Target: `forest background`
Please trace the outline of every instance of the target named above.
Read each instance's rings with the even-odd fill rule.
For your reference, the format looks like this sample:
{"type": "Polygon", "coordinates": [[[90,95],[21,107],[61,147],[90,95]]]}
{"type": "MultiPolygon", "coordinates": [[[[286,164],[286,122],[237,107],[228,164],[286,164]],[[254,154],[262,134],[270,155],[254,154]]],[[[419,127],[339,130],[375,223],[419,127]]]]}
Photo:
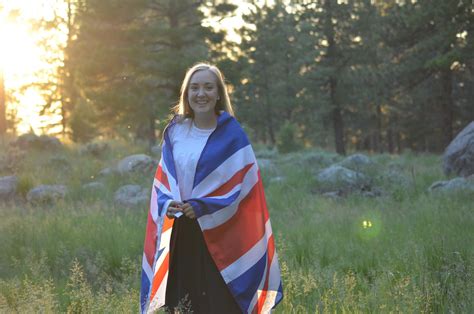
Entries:
{"type": "Polygon", "coordinates": [[[160,137],[172,107],[177,101],[181,82],[187,68],[199,60],[217,64],[225,73],[237,116],[251,138],[258,159],[276,241],[285,297],[274,313],[474,313],[474,221],[472,179],[443,175],[440,153],[457,133],[474,119],[473,86],[474,65],[473,22],[474,14],[472,0],[364,0],[262,1],[117,0],[0,0],[0,184],[0,194],[8,198],[0,203],[0,313],[136,313],[138,308],[142,254],[152,175],[160,137]],[[322,171],[342,165],[352,168],[363,181],[351,186],[327,186],[318,179],[322,171]],[[16,136],[27,131],[58,136],[64,145],[22,147],[16,136]],[[151,165],[122,174],[118,168],[139,154],[147,154],[151,165]],[[132,187],[143,196],[134,205],[119,203],[123,189],[132,187]],[[60,188],[58,195],[35,203],[33,192],[46,186],[60,188]],[[25,83],[14,86],[10,70],[36,69],[25,83]],[[33,46],[16,46],[23,39],[20,26],[30,29],[25,36],[36,35],[33,46]],[[472,183],[464,190],[442,192],[442,186],[461,182],[472,183]],[[34,67],[33,59],[40,50],[44,67],[34,67]],[[343,157],[357,150],[368,154],[343,157]],[[22,3],[24,11],[14,9],[22,3]],[[229,27],[229,21],[241,21],[229,27]]]}
{"type": "Polygon", "coordinates": [[[348,150],[399,153],[405,150],[441,152],[457,132],[474,119],[473,86],[474,75],[473,6],[470,0],[375,1],[371,0],[272,1],[112,0],[56,0],[61,3],[50,17],[32,20],[33,27],[44,35],[38,43],[47,51],[61,51],[45,55],[46,61],[57,66],[38,76],[38,80],[13,91],[0,84],[0,134],[17,132],[18,120],[15,97],[34,88],[42,97],[38,104],[42,116],[57,116],[42,126],[42,132],[67,137],[77,142],[86,142],[99,138],[126,138],[156,144],[172,107],[177,101],[181,82],[186,69],[198,61],[208,61],[220,67],[226,76],[238,117],[255,142],[279,147],[282,152],[315,146],[332,149],[342,155],[348,150]],[[219,22],[236,15],[240,5],[246,8],[241,15],[244,22],[230,38],[228,29],[218,27],[219,22]],[[60,45],[50,37],[59,31],[65,40],[60,45]]]}

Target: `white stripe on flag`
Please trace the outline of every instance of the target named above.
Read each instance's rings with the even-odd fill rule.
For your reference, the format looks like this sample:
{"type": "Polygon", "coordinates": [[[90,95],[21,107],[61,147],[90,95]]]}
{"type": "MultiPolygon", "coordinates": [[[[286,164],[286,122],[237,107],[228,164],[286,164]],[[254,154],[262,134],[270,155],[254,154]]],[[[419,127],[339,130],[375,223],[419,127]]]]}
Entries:
{"type": "Polygon", "coordinates": [[[227,283],[239,277],[251,267],[257,263],[259,259],[260,260],[267,250],[268,240],[272,233],[270,222],[269,218],[265,224],[265,233],[259,241],[248,251],[233,263],[221,271],[221,275],[222,275],[226,283],[227,283]]]}
{"type": "Polygon", "coordinates": [[[145,252],[143,255],[142,266],[143,270],[145,273],[150,282],[150,290],[151,288],[151,284],[153,277],[153,271],[151,267],[152,266],[148,264],[148,261],[146,257],[145,252]]]}
{"type": "Polygon", "coordinates": [[[212,192],[218,188],[230,179],[241,169],[243,165],[247,165],[251,163],[256,163],[253,151],[251,145],[247,145],[236,152],[226,160],[214,170],[202,181],[193,189],[192,194],[192,198],[197,198],[202,197],[212,192]]]}
{"type": "Polygon", "coordinates": [[[237,199],[232,204],[213,213],[208,215],[201,216],[198,220],[202,230],[212,229],[222,224],[231,218],[236,212],[240,204],[241,200],[245,198],[258,181],[258,169],[255,164],[254,164],[248,172],[243,181],[241,191],[237,199]]]}
{"type": "Polygon", "coordinates": [[[167,271],[160,286],[159,286],[157,291],[154,297],[151,301],[147,311],[147,313],[156,313],[156,311],[160,308],[165,305],[165,301],[166,291],[167,281],[169,272],[167,271]]]}

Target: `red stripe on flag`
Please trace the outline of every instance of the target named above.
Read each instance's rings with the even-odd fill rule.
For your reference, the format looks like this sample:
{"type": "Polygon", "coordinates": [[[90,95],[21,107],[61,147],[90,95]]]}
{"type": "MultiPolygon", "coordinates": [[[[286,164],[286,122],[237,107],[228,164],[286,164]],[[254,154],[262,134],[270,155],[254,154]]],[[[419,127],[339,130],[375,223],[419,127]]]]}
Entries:
{"type": "Polygon", "coordinates": [[[167,175],[163,170],[161,165],[159,165],[157,169],[155,174],[155,178],[159,181],[170,191],[170,188],[168,179],[167,175]]]}
{"type": "Polygon", "coordinates": [[[151,212],[148,213],[146,232],[144,247],[144,250],[146,258],[150,267],[153,267],[154,257],[156,250],[157,227],[152,217],[151,212]]]}
{"type": "Polygon", "coordinates": [[[216,196],[223,195],[227,193],[233,189],[236,185],[242,183],[244,177],[249,170],[254,164],[255,163],[250,163],[234,174],[234,176],[221,186],[209,194],[204,197],[211,197],[216,196]]]}
{"type": "Polygon", "coordinates": [[[158,289],[162,283],[165,276],[167,272],[169,267],[168,262],[169,264],[169,253],[168,251],[163,262],[160,266],[157,273],[154,275],[152,289],[151,293],[150,302],[154,297],[158,289]]]}
{"type": "Polygon", "coordinates": [[[221,271],[234,262],[254,246],[263,236],[265,232],[265,223],[269,218],[263,191],[263,187],[259,175],[259,180],[245,198],[241,202],[237,211],[234,216],[223,224],[215,228],[207,230],[203,232],[209,250],[214,259],[219,270],[221,271]]]}
{"type": "Polygon", "coordinates": [[[274,244],[274,240],[273,233],[269,239],[267,251],[268,253],[267,264],[267,268],[264,286],[262,290],[262,292],[259,298],[258,302],[256,306],[258,310],[256,311],[260,314],[265,303],[266,298],[268,291],[269,278],[270,274],[270,269],[274,254],[275,248],[274,244]]]}
{"type": "Polygon", "coordinates": [[[164,219],[162,231],[162,233],[166,232],[168,230],[173,227],[174,219],[173,217],[173,219],[169,218],[166,216],[165,215],[164,219]]]}

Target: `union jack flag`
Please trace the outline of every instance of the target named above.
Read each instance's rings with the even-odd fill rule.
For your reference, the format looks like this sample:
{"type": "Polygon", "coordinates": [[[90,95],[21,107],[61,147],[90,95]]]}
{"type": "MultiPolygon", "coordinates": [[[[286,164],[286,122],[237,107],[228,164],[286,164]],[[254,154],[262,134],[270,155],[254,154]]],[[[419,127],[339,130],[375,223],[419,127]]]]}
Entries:
{"type": "MultiPolygon", "coordinates": [[[[278,260],[260,173],[252,148],[244,132],[237,121],[224,111],[219,115],[217,126],[209,138],[202,152],[197,165],[191,199],[187,200],[193,206],[208,249],[231,293],[244,313],[267,313],[281,301],[283,296],[278,260]]],[[[170,239],[174,220],[166,217],[166,208],[172,200],[181,201],[170,139],[167,131],[165,131],[162,156],[154,178],[144,246],[140,301],[141,305],[141,312],[152,312],[165,305],[165,299],[170,257],[170,239]]],[[[169,125],[168,130],[174,126],[174,119],[169,125]]]]}

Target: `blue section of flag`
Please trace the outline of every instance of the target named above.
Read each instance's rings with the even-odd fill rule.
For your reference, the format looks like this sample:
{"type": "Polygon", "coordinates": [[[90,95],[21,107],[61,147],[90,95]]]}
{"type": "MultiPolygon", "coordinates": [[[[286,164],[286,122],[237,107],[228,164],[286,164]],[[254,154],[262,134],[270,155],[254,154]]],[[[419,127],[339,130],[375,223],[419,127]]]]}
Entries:
{"type": "Polygon", "coordinates": [[[218,125],[212,134],[209,136],[207,144],[202,152],[196,168],[196,171],[193,188],[195,187],[203,180],[214,170],[236,152],[249,144],[248,138],[237,121],[226,112],[223,112],[218,118],[218,125]]]}
{"type": "Polygon", "coordinates": [[[251,267],[244,273],[240,276],[229,283],[228,284],[229,287],[241,308],[244,312],[248,312],[248,310],[250,303],[258,289],[259,285],[262,280],[262,276],[265,275],[265,269],[267,257],[267,253],[265,253],[259,261],[251,267]]]}
{"type": "Polygon", "coordinates": [[[141,312],[142,314],[145,310],[148,300],[149,293],[150,289],[150,281],[147,276],[145,271],[142,268],[141,281],[140,301],[140,304],[141,312]]]}
{"type": "Polygon", "coordinates": [[[173,177],[175,181],[177,181],[176,170],[175,172],[174,156],[173,158],[171,143],[169,137],[168,131],[166,132],[165,133],[165,143],[162,148],[162,158],[164,163],[165,163],[168,174],[172,176],[173,177]]]}
{"type": "Polygon", "coordinates": [[[171,197],[167,194],[162,192],[157,186],[154,187],[157,194],[158,211],[159,209],[158,215],[162,217],[163,215],[164,217],[165,211],[166,209],[164,208],[165,202],[171,199],[171,197]]]}
{"type": "Polygon", "coordinates": [[[213,213],[232,204],[236,200],[240,194],[240,190],[226,198],[203,198],[186,200],[194,207],[195,211],[198,218],[204,215],[212,214],[213,213]]]}

